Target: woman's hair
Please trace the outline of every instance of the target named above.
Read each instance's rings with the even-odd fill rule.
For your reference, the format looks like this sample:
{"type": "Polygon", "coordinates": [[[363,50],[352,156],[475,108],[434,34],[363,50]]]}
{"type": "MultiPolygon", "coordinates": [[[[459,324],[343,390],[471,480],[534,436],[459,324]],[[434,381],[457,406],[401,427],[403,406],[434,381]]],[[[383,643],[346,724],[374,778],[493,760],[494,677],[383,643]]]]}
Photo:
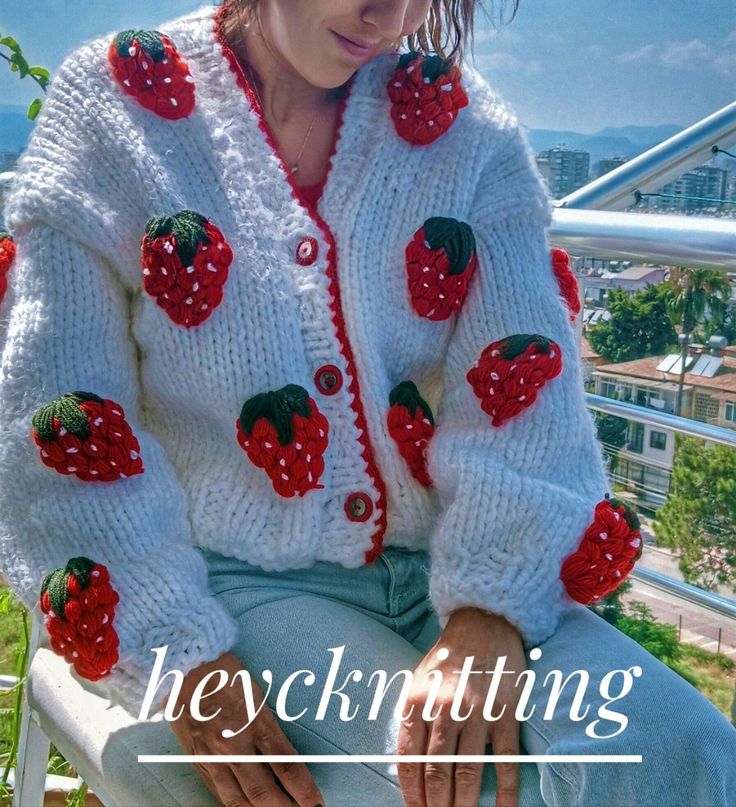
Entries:
{"type": "MultiPolygon", "coordinates": [[[[484,0],[432,0],[429,15],[417,32],[406,38],[408,48],[413,51],[419,51],[426,54],[437,53],[444,58],[461,62],[468,42],[473,46],[473,33],[475,12],[479,7],[485,11],[484,0]]],[[[235,0],[240,12],[247,17],[255,11],[261,0],[235,0]]],[[[225,21],[225,34],[229,39],[234,32],[232,26],[237,25],[237,19],[232,17],[225,21]]],[[[509,22],[513,20],[518,11],[520,0],[511,0],[513,8],[509,22]]],[[[496,0],[490,0],[492,10],[496,0]]],[[[507,0],[501,0],[503,9],[507,0]]],[[[493,23],[492,12],[489,18],[493,23]]]]}

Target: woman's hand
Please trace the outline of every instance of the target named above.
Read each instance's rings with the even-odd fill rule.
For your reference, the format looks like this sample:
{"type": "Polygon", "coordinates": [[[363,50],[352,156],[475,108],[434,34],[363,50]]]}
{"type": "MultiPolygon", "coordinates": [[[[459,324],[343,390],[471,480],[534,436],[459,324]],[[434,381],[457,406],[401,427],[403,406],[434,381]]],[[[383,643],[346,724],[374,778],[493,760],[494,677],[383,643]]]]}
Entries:
{"type": "MultiPolygon", "coordinates": [[[[229,651],[216,660],[204,664],[186,674],[176,708],[183,706],[181,717],[169,723],[186,754],[224,754],[250,755],[259,753],[269,755],[298,754],[283,732],[278,721],[264,700],[264,694],[255,680],[250,680],[256,710],[263,703],[262,707],[249,726],[229,739],[223,737],[222,730],[233,726],[233,715],[243,714],[242,686],[227,685],[210,695],[205,694],[215,686],[205,686],[200,710],[203,716],[219,713],[209,721],[196,720],[189,709],[195,689],[204,676],[216,670],[225,670],[229,683],[238,671],[244,669],[242,662],[229,651]]],[[[258,806],[289,807],[295,803],[302,807],[314,807],[325,802],[305,764],[293,762],[251,763],[206,763],[192,763],[210,791],[224,807],[258,806]],[[279,780],[286,792],[279,786],[279,780]]]]}
{"type": "MultiPolygon", "coordinates": [[[[520,694],[514,686],[520,672],[527,668],[521,636],[515,627],[502,617],[476,608],[462,608],[452,613],[438,641],[415,669],[413,685],[406,702],[405,715],[413,707],[408,720],[402,721],[398,735],[397,754],[465,754],[484,755],[487,742],[492,742],[494,755],[519,754],[519,726],[515,713],[520,694]],[[482,714],[489,688],[491,677],[482,671],[493,671],[499,656],[506,656],[505,670],[512,671],[515,675],[500,675],[501,682],[494,700],[493,716],[499,715],[505,705],[502,717],[495,721],[486,721],[482,714]],[[475,657],[471,668],[477,673],[469,675],[458,710],[460,716],[466,715],[472,705],[472,712],[466,720],[453,720],[449,712],[461,677],[457,674],[467,656],[475,657]],[[442,671],[442,685],[431,705],[431,715],[439,715],[433,720],[424,721],[422,712],[433,682],[425,677],[432,670],[442,671]],[[450,651],[445,661],[438,659],[437,652],[442,647],[450,651]]],[[[407,807],[478,807],[484,763],[429,763],[399,763],[397,767],[401,788],[407,807]]],[[[500,761],[495,763],[497,778],[496,807],[518,807],[519,764],[500,761]]]]}

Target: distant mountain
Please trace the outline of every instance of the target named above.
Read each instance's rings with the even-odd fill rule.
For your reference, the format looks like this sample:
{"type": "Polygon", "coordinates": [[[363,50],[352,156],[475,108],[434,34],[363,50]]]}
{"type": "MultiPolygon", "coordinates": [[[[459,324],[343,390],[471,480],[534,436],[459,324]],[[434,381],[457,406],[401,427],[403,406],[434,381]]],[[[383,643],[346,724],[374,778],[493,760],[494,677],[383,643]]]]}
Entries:
{"type": "Polygon", "coordinates": [[[569,148],[586,150],[591,153],[591,166],[603,157],[622,156],[631,159],[646,150],[681,131],[683,127],[670,124],[653,126],[641,126],[631,125],[619,127],[606,127],[595,133],[584,134],[572,131],[541,129],[529,129],[529,142],[536,153],[563,144],[569,148]]]}
{"type": "Polygon", "coordinates": [[[0,104],[0,151],[20,152],[24,148],[34,124],[35,123],[27,118],[27,108],[22,106],[0,104]]]}
{"type": "MultiPolygon", "coordinates": [[[[682,130],[679,126],[667,124],[656,126],[636,126],[606,127],[595,133],[586,134],[568,130],[529,129],[529,142],[535,152],[552,148],[557,145],[563,144],[570,148],[581,148],[591,153],[591,166],[600,158],[620,155],[631,158],[682,130]]],[[[34,123],[26,118],[26,107],[0,104],[0,151],[20,151],[24,148],[34,123]]]]}

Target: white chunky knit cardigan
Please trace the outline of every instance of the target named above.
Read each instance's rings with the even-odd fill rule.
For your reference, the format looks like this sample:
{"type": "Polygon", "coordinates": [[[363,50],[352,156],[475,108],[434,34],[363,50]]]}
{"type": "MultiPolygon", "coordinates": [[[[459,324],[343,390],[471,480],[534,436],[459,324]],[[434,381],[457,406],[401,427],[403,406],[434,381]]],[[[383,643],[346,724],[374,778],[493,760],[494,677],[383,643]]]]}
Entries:
{"type": "MultiPolygon", "coordinates": [[[[26,606],[37,608],[43,576],[79,555],[105,565],[119,597],[114,622],[119,640],[119,662],[97,685],[109,697],[137,712],[154,661],[152,648],[168,645],[167,664],[187,671],[233,647],[235,622],[210,594],[200,546],[278,571],[324,560],[356,568],[390,545],[427,549],[431,556],[430,595],[443,625],[452,609],[471,604],[507,616],[530,647],[550,637],[570,599],[560,578],[561,563],[577,546],[608,486],[591,418],[585,407],[578,348],[551,264],[547,234],[552,206],[523,132],[510,108],[468,64],[460,68],[469,103],[441,136],[428,145],[414,145],[396,132],[386,85],[397,67],[397,54],[384,54],[357,70],[345,104],[329,171],[316,211],[301,204],[236,70],[215,34],[216,5],[160,25],[188,67],[197,98],[192,113],[174,121],[145,107],[113,77],[107,53],[114,32],[76,48],[58,70],[6,201],[5,218],[18,250],[1,313],[3,346],[0,393],[0,565],[26,606]],[[233,254],[221,301],[206,320],[190,328],[176,323],[143,284],[141,245],[150,218],[194,209],[217,227],[233,254]],[[138,443],[143,472],[98,483],[45,466],[31,434],[32,416],[41,406],[80,389],[119,404],[138,443]],[[245,402],[288,385],[301,387],[330,426],[321,466],[314,456],[306,460],[320,484],[292,497],[278,492],[273,475],[253,460],[235,430],[245,402]],[[441,319],[418,313],[407,290],[407,244],[430,217],[454,219],[471,227],[478,262],[461,309],[441,319]],[[497,426],[466,376],[489,344],[516,334],[544,335],[562,353],[562,370],[535,390],[532,403],[497,426]],[[410,380],[434,416],[434,431],[426,443],[426,485],[403,454],[388,422],[391,391],[410,380]]],[[[289,470],[307,472],[303,453],[289,470]]]]}

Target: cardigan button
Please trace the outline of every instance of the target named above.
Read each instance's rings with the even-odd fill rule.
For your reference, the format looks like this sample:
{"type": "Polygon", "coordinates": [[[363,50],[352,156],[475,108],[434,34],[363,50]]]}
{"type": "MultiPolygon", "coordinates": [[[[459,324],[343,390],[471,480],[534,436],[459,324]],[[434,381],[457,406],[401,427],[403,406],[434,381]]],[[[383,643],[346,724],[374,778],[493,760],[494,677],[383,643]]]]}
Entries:
{"type": "Polygon", "coordinates": [[[360,492],[349,495],[345,504],[345,511],[348,517],[352,521],[362,522],[367,520],[371,515],[373,508],[373,504],[370,498],[367,494],[360,492]]]}
{"type": "Polygon", "coordinates": [[[338,367],[331,365],[324,365],[318,369],[315,375],[315,383],[320,392],[326,395],[332,395],[339,391],[343,381],[342,374],[338,367]]]}
{"type": "Polygon", "coordinates": [[[318,242],[313,236],[302,238],[297,247],[296,254],[296,261],[301,265],[310,265],[316,261],[318,252],[318,242]]]}

